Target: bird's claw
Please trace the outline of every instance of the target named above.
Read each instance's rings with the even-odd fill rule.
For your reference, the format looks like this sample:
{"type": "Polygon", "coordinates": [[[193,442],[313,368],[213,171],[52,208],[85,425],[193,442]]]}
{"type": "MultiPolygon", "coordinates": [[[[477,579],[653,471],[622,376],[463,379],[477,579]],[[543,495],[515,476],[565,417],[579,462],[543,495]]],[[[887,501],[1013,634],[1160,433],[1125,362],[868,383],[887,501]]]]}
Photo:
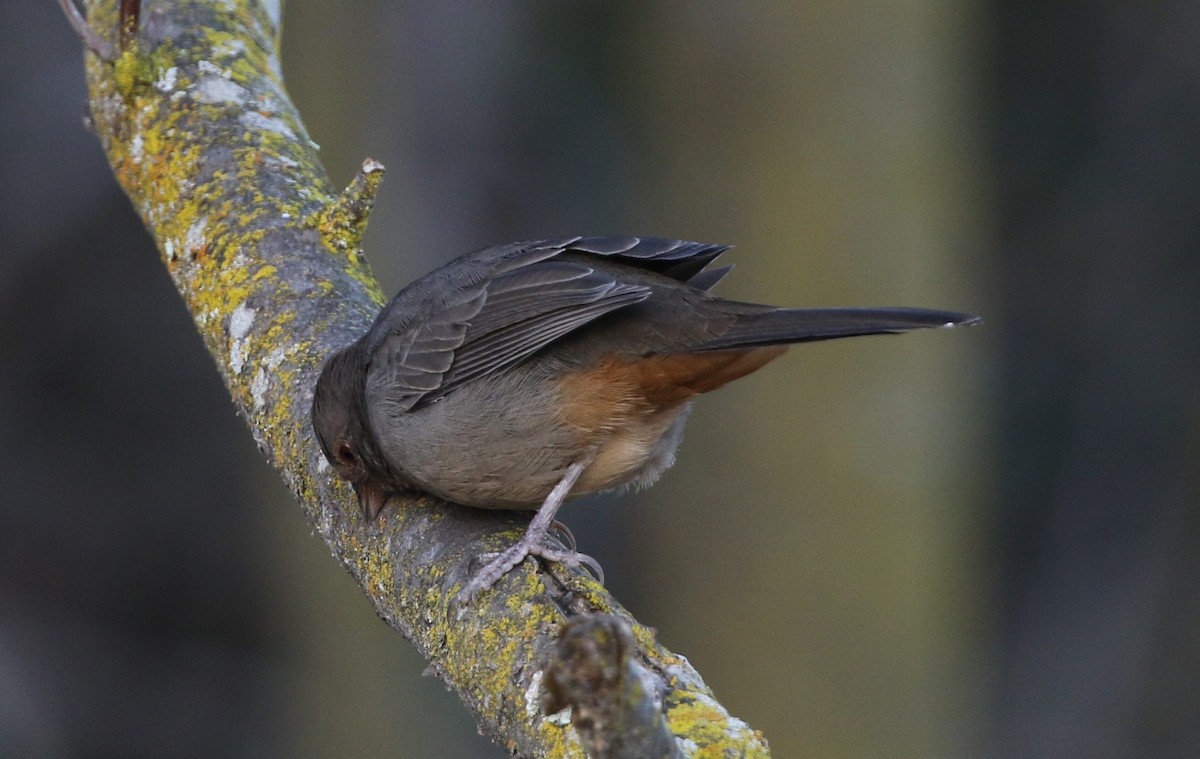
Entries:
{"type": "Polygon", "coordinates": [[[481,555],[478,559],[489,555],[493,557],[477,571],[458,595],[458,602],[468,603],[480,592],[490,588],[502,577],[523,561],[526,557],[531,556],[564,565],[572,568],[583,567],[600,583],[604,583],[604,573],[598,561],[592,557],[574,550],[572,541],[572,547],[567,549],[552,548],[541,544],[523,545],[523,540],[498,553],[481,555]]]}

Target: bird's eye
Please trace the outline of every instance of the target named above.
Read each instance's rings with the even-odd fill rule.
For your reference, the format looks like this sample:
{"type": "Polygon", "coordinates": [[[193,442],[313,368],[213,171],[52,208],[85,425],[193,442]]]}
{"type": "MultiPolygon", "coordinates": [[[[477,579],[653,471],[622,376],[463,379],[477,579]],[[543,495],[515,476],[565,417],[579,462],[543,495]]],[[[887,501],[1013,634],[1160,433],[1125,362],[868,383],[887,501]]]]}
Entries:
{"type": "Polygon", "coordinates": [[[357,462],[357,457],[354,451],[350,445],[346,443],[342,443],[337,450],[337,457],[343,464],[352,465],[357,462]]]}

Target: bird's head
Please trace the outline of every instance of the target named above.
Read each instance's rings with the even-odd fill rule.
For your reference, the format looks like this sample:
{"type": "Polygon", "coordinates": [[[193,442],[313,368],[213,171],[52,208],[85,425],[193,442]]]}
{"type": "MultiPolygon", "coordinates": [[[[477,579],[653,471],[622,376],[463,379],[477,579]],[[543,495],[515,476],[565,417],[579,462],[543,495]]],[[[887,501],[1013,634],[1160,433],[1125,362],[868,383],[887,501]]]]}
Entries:
{"type": "Polygon", "coordinates": [[[374,458],[370,435],[365,423],[365,400],[363,396],[366,367],[355,344],[338,352],[326,362],[315,388],[312,409],[312,419],[317,438],[325,456],[339,477],[351,483],[358,497],[359,504],[368,519],[374,519],[383,507],[387,492],[377,466],[371,465],[374,458]]]}

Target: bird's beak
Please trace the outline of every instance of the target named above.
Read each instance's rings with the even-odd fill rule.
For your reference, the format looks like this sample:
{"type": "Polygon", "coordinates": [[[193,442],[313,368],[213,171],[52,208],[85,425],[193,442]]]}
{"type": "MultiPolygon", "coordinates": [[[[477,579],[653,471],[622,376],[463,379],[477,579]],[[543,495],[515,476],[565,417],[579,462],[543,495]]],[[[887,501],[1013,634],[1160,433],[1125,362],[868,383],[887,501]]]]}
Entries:
{"type": "Polygon", "coordinates": [[[353,485],[365,519],[369,521],[374,520],[383,508],[387,499],[387,493],[381,483],[376,480],[371,479],[353,485]]]}

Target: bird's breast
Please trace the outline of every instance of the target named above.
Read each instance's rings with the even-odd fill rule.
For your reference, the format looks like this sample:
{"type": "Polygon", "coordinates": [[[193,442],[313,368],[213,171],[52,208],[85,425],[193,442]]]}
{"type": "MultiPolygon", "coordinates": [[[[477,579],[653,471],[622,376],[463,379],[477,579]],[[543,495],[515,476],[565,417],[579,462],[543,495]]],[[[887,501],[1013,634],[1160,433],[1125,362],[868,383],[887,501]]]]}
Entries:
{"type": "Polygon", "coordinates": [[[686,403],[656,413],[638,418],[599,437],[592,462],[582,475],[576,489],[577,493],[582,494],[629,486],[643,487],[652,484],[662,472],[673,464],[690,404],[686,403]]]}
{"type": "Polygon", "coordinates": [[[609,359],[600,362],[588,369],[564,374],[557,381],[563,421],[585,442],[586,455],[592,458],[591,463],[581,476],[574,493],[583,494],[631,485],[646,485],[652,483],[661,471],[673,463],[692,393],[687,391],[658,394],[648,392],[645,361],[609,359]]]}

